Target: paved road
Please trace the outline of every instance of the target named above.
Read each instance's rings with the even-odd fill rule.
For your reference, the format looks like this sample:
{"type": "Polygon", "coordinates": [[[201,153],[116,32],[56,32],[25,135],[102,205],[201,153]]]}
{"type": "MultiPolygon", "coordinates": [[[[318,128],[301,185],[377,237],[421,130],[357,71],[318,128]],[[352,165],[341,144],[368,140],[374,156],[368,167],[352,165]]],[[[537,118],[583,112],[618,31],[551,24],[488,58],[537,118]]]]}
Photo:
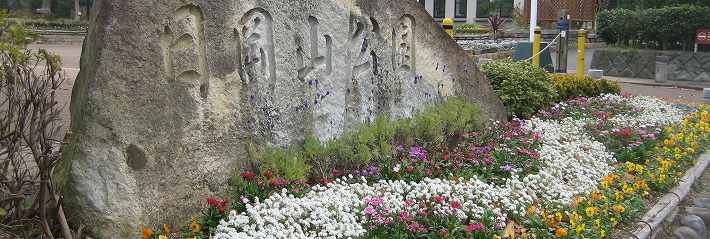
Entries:
{"type": "MultiPolygon", "coordinates": [[[[673,85],[677,82],[670,82],[663,85],[656,85],[653,80],[645,79],[639,79],[612,77],[607,77],[608,79],[619,81],[623,92],[638,95],[645,95],[663,97],[698,103],[702,102],[702,85],[694,84],[696,85],[673,85]]],[[[63,60],[63,68],[70,79],[61,86],[58,96],[59,103],[64,106],[61,118],[65,131],[69,129],[70,116],[69,115],[69,104],[71,97],[71,89],[74,84],[74,80],[79,71],[79,63],[81,51],[81,45],[63,45],[41,44],[34,44],[29,47],[34,50],[41,48],[46,49],[61,56],[63,60]]],[[[571,72],[576,72],[576,49],[570,49],[568,59],[568,70],[571,72]]],[[[593,48],[586,53],[585,69],[589,69],[591,63],[593,48]]]]}

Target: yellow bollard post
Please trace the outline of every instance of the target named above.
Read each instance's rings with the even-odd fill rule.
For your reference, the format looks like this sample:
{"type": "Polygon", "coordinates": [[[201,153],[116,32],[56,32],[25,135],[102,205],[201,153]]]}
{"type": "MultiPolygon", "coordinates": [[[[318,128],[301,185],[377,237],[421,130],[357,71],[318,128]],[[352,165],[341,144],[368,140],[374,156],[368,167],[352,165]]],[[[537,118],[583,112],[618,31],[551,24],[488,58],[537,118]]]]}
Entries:
{"type": "Polygon", "coordinates": [[[540,58],[538,54],[540,52],[541,42],[541,28],[539,27],[535,27],[534,31],[534,35],[533,50],[532,55],[534,56],[532,59],[532,64],[536,66],[540,66],[540,58]]]}
{"type": "Polygon", "coordinates": [[[586,49],[585,50],[586,40],[586,32],[584,29],[580,29],[578,35],[578,43],[577,64],[577,76],[580,77],[584,76],[585,53],[586,49]]]}
{"type": "Polygon", "coordinates": [[[442,25],[448,35],[453,38],[454,34],[453,24],[454,26],[453,20],[449,18],[445,18],[442,23],[442,25]]]}

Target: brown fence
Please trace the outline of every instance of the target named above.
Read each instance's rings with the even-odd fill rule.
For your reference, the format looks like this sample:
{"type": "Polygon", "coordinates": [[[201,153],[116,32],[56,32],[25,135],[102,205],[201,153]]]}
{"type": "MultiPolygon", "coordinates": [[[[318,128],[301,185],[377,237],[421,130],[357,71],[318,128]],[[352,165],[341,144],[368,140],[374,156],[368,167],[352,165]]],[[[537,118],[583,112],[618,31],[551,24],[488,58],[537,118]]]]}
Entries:
{"type": "MultiPolygon", "coordinates": [[[[568,9],[570,12],[570,23],[577,22],[590,22],[594,23],[596,15],[596,0],[538,0],[538,21],[557,21],[557,11],[560,9],[568,9]]],[[[525,0],[525,16],[528,23],[530,18],[530,10],[531,0],[525,0]]]]}

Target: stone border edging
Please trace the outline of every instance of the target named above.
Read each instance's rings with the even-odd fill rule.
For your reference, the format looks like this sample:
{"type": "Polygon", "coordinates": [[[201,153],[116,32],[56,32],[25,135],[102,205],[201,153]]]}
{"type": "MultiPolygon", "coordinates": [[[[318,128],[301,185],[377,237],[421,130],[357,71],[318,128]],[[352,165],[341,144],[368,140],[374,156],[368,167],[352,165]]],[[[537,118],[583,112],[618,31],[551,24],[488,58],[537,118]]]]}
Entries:
{"type": "Polygon", "coordinates": [[[641,219],[641,220],[635,224],[642,227],[632,232],[633,236],[627,238],[646,239],[654,238],[653,237],[668,216],[672,214],[682,200],[688,195],[693,184],[702,174],[710,163],[710,153],[706,152],[706,153],[701,154],[695,166],[691,167],[680,180],[678,185],[660,199],[641,219]]]}

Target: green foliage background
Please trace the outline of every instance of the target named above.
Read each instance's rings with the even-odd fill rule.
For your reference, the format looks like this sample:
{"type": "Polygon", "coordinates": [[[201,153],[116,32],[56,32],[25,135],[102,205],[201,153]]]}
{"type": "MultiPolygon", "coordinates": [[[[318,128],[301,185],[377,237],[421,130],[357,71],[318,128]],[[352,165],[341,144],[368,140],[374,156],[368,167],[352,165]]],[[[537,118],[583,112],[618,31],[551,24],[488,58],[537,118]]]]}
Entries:
{"type": "Polygon", "coordinates": [[[704,6],[684,5],[673,7],[653,8],[641,10],[621,8],[608,11],[599,12],[597,19],[598,24],[597,33],[607,44],[613,44],[625,46],[635,46],[655,49],[672,50],[676,49],[691,50],[694,43],[696,30],[702,28],[710,28],[710,4],[704,6]]]}

